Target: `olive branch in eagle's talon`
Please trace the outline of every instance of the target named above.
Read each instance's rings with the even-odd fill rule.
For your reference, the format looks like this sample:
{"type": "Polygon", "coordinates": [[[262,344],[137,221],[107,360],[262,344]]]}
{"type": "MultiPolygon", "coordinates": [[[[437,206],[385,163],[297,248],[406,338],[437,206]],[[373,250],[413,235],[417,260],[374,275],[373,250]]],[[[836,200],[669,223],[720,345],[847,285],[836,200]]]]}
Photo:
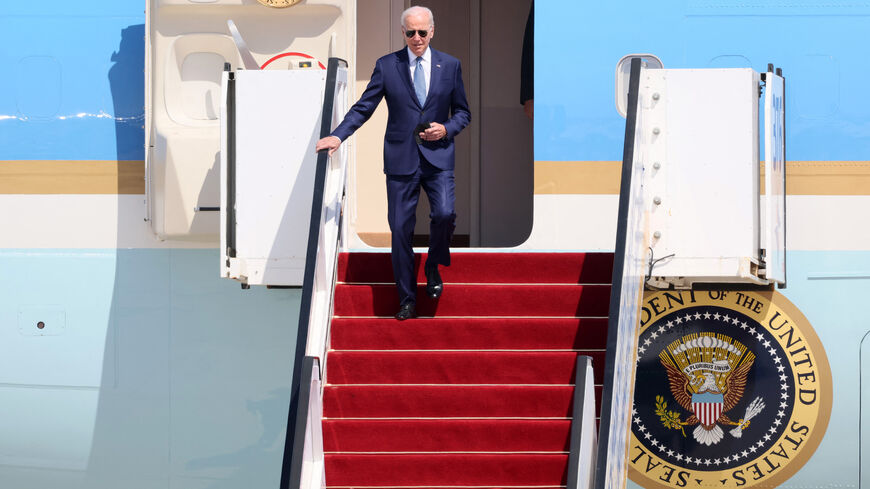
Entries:
{"type": "Polygon", "coordinates": [[[684,437],[687,437],[683,428],[684,424],[680,419],[680,414],[674,411],[667,411],[667,403],[662,396],[656,396],[656,407],[655,412],[659,417],[664,427],[671,429],[679,429],[684,437]]]}

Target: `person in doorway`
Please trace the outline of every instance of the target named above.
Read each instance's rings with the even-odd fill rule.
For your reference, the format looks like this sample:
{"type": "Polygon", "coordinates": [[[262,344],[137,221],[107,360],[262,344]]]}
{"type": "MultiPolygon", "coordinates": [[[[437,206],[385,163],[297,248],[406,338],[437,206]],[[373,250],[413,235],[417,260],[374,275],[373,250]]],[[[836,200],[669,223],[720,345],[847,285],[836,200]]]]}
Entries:
{"type": "Polygon", "coordinates": [[[469,124],[471,118],[462,79],[460,60],[429,47],[435,31],[434,15],[428,8],[416,6],[403,11],[400,26],[407,47],[378,59],[366,90],[331,135],[317,141],[316,151],[328,150],[330,155],[372,115],[382,98],[386,99],[389,114],[384,143],[384,171],[386,175],[389,225],[392,233],[391,254],[400,307],[395,316],[398,321],[416,317],[416,278],[412,241],[416,220],[416,209],[421,187],[426,191],[430,204],[430,238],[428,256],[424,268],[427,294],[435,300],[441,296],[444,286],[437,266],[450,266],[450,243],[455,226],[454,137],[469,124]]]}
{"type": "Polygon", "coordinates": [[[534,113],[534,0],[532,0],[530,9],[524,33],[521,62],[521,76],[520,103],[523,107],[524,112],[529,119],[533,121],[534,113]]]}

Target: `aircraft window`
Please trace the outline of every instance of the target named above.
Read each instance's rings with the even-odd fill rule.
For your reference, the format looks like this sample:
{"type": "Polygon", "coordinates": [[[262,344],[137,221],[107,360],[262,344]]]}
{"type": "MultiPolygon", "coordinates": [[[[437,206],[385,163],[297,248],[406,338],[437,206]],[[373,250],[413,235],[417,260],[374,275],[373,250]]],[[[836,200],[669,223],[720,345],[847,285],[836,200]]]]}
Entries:
{"type": "Polygon", "coordinates": [[[155,71],[156,79],[163,79],[163,87],[166,111],[173,122],[187,126],[216,127],[219,116],[221,89],[221,79],[224,63],[229,61],[234,67],[239,65],[238,52],[230,36],[207,33],[181,35],[172,42],[164,69],[155,71]]]}
{"type": "Polygon", "coordinates": [[[217,120],[219,115],[219,104],[221,89],[221,73],[223,69],[224,57],[215,53],[200,52],[187,55],[182,63],[181,76],[181,83],[183,106],[184,113],[191,119],[204,120],[217,120]]]}

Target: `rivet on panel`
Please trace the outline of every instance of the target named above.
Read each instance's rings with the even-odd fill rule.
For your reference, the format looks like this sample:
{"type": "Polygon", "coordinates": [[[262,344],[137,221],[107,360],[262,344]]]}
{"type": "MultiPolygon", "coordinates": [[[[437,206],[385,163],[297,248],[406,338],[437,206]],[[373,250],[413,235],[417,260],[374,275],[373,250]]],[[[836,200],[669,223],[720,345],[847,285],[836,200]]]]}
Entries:
{"type": "Polygon", "coordinates": [[[655,196],[653,200],[654,204],[659,205],[661,204],[661,198],[659,196],[655,196]]]}

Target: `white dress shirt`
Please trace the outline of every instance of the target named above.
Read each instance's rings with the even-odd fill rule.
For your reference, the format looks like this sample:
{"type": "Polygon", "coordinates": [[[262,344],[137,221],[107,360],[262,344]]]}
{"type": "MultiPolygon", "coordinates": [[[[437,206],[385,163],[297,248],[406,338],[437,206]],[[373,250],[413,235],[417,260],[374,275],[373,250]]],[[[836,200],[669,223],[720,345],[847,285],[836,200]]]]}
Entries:
{"type": "MultiPolygon", "coordinates": [[[[426,92],[427,96],[430,87],[431,69],[431,50],[428,46],[422,56],[422,64],[425,82],[426,92]]],[[[408,48],[406,47],[409,59],[410,78],[413,86],[414,77],[414,73],[416,69],[417,61],[417,56],[408,48]]]]}

